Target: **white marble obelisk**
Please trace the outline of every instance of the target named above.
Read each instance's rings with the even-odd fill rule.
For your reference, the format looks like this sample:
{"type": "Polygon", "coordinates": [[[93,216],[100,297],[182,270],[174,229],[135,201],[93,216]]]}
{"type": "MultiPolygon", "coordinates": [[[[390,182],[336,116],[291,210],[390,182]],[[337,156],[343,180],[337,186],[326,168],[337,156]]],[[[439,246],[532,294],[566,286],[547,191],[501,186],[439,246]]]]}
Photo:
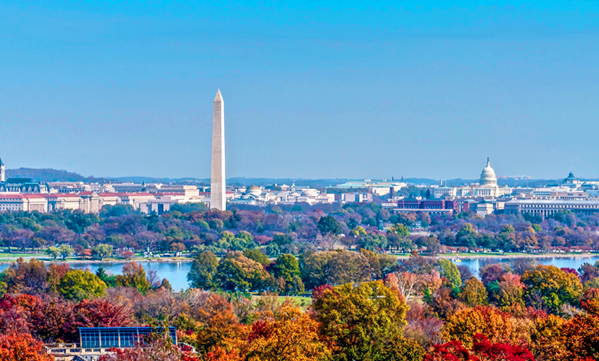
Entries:
{"type": "Polygon", "coordinates": [[[225,140],[224,117],[224,102],[219,89],[214,100],[213,121],[212,143],[211,186],[211,209],[226,210],[226,195],[225,172],[225,140]]]}

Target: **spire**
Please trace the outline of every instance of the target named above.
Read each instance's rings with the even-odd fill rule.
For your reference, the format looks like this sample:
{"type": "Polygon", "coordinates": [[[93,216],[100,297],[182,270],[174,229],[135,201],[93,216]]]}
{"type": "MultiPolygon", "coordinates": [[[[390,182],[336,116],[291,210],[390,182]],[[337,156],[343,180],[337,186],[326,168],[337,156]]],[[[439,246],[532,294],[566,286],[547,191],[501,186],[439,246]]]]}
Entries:
{"type": "Polygon", "coordinates": [[[215,102],[220,101],[221,101],[222,103],[223,99],[219,88],[218,90],[214,100],[215,102]]]}
{"type": "Polygon", "coordinates": [[[487,166],[490,166],[490,159],[491,158],[487,157],[487,166]]]}

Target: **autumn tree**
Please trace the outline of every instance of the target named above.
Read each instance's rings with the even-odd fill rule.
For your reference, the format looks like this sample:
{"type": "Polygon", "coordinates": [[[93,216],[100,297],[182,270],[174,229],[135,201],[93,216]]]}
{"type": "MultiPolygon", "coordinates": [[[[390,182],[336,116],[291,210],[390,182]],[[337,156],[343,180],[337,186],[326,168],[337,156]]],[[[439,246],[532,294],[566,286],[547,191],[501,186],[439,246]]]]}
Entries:
{"type": "Polygon", "coordinates": [[[334,360],[385,360],[389,348],[400,343],[393,340],[401,340],[403,328],[406,323],[405,314],[408,308],[404,301],[400,300],[397,293],[388,288],[380,280],[356,285],[346,284],[336,287],[332,290],[326,290],[320,298],[316,299],[312,307],[320,324],[320,331],[331,349],[334,360]]]}
{"type": "Polygon", "coordinates": [[[138,289],[143,295],[150,289],[152,285],[147,279],[147,275],[142,265],[135,262],[127,262],[123,267],[122,271],[122,275],[117,275],[115,278],[115,282],[117,286],[129,287],[133,287],[138,289]]]}
{"type": "Polygon", "coordinates": [[[29,334],[5,334],[0,336],[0,361],[53,361],[54,357],[45,351],[43,343],[35,339],[29,334]]]}
{"type": "Polygon", "coordinates": [[[589,357],[595,360],[599,358],[599,317],[592,315],[576,315],[562,326],[562,340],[569,359],[583,359],[589,357]]]}
{"type": "Polygon", "coordinates": [[[270,279],[270,275],[263,269],[262,265],[246,257],[240,251],[229,252],[229,253],[221,259],[217,269],[217,273],[216,278],[220,288],[227,291],[251,291],[262,290],[270,279]]]}
{"type": "Polygon", "coordinates": [[[6,271],[4,281],[7,286],[8,292],[15,293],[19,293],[17,292],[32,294],[44,293],[48,287],[47,281],[48,271],[44,263],[33,258],[26,262],[21,257],[17,261],[12,263],[10,267],[6,271]]]}
{"type": "Polygon", "coordinates": [[[232,305],[219,295],[211,294],[206,301],[203,308],[199,310],[199,320],[202,326],[196,335],[196,343],[198,350],[201,354],[207,354],[211,352],[216,352],[220,349],[224,350],[225,355],[232,353],[239,354],[247,342],[248,328],[240,323],[233,310],[232,305]]]}
{"type": "Polygon", "coordinates": [[[247,354],[247,360],[280,361],[307,361],[323,359],[330,353],[327,347],[320,339],[318,322],[314,320],[307,314],[300,311],[291,301],[287,300],[273,311],[263,312],[252,326],[249,336],[249,348],[247,354]]]}
{"type": "Polygon", "coordinates": [[[463,302],[467,305],[471,307],[480,306],[484,306],[489,304],[487,291],[483,283],[476,278],[474,277],[467,280],[458,297],[459,300],[463,302]]]}
{"type": "Polygon", "coordinates": [[[461,342],[466,348],[471,348],[475,340],[475,334],[482,334],[489,338],[492,342],[504,342],[519,341],[521,336],[514,327],[510,315],[492,307],[484,306],[479,306],[474,308],[469,308],[461,310],[450,316],[447,320],[443,329],[442,334],[444,339],[450,341],[456,340],[461,342]]]}
{"type": "Polygon", "coordinates": [[[531,306],[539,307],[544,307],[556,313],[563,304],[576,304],[582,294],[583,287],[579,279],[576,275],[565,272],[554,266],[539,265],[534,268],[534,270],[525,272],[521,277],[521,281],[526,287],[525,296],[531,306]]]}

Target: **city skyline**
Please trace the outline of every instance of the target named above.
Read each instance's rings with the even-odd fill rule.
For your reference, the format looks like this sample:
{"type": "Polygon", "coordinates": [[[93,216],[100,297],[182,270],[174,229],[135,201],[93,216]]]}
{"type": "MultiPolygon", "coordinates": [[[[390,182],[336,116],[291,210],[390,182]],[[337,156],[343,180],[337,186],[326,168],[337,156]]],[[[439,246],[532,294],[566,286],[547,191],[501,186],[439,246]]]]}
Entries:
{"type": "Polygon", "coordinates": [[[558,178],[573,170],[580,178],[599,178],[599,167],[591,148],[599,127],[597,102],[599,53],[594,45],[599,28],[596,19],[598,3],[492,2],[456,2],[446,5],[406,3],[399,7],[383,2],[371,7],[358,2],[336,3],[246,6],[238,4],[150,4],[144,7],[109,2],[104,5],[28,1],[0,6],[0,15],[9,20],[0,26],[5,57],[0,62],[2,108],[0,112],[0,134],[9,134],[0,145],[0,154],[10,169],[21,167],[63,169],[86,175],[109,177],[135,176],[208,178],[210,174],[210,110],[201,100],[211,98],[215,88],[226,89],[228,102],[228,175],[235,177],[304,178],[352,178],[424,177],[434,179],[475,178],[484,159],[490,155],[499,175],[525,175],[535,178],[558,178]]]}

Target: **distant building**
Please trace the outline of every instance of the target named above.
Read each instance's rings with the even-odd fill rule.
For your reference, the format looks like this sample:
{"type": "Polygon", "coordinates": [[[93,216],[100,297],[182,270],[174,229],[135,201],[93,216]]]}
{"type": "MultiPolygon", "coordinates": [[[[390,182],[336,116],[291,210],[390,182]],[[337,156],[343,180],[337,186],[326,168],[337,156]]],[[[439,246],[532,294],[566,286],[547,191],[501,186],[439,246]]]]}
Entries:
{"type": "Polygon", "coordinates": [[[517,199],[506,202],[504,212],[507,214],[519,214],[528,213],[535,216],[546,217],[554,214],[562,210],[569,210],[575,214],[584,215],[590,215],[599,212],[599,201],[583,200],[558,200],[536,199],[527,199],[519,200],[517,199]]]}
{"type": "Polygon", "coordinates": [[[416,213],[441,214],[458,212],[458,203],[453,200],[420,200],[405,199],[388,202],[382,204],[383,208],[388,210],[393,213],[416,213]]]}
{"type": "Polygon", "coordinates": [[[469,186],[455,187],[440,186],[440,187],[433,188],[433,198],[453,198],[474,197],[497,198],[512,194],[513,189],[509,187],[499,187],[497,183],[497,177],[495,171],[490,165],[490,161],[488,157],[487,163],[481,174],[481,176],[478,184],[473,184],[469,186]]]}
{"type": "Polygon", "coordinates": [[[49,188],[47,184],[38,183],[34,182],[31,178],[9,178],[4,182],[0,182],[0,193],[7,193],[5,192],[30,194],[35,193],[49,193],[49,188]]]}

